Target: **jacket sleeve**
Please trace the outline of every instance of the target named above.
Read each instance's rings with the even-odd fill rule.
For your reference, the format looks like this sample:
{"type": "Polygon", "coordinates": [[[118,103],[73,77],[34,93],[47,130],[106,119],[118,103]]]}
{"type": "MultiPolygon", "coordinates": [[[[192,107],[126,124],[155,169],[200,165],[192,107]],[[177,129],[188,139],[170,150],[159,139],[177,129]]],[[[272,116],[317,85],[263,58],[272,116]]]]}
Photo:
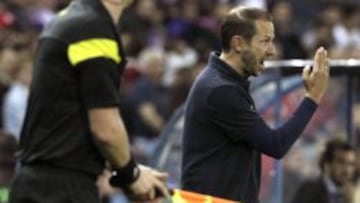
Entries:
{"type": "Polygon", "coordinates": [[[292,145],[301,134],[317,108],[317,104],[310,99],[305,98],[290,119],[280,127],[276,129],[271,129],[251,106],[250,102],[246,98],[243,91],[239,88],[231,86],[226,86],[215,89],[209,97],[207,107],[208,107],[210,120],[223,131],[225,136],[229,137],[231,141],[235,142],[244,141],[246,142],[260,151],[270,156],[278,159],[283,157],[292,145]]]}

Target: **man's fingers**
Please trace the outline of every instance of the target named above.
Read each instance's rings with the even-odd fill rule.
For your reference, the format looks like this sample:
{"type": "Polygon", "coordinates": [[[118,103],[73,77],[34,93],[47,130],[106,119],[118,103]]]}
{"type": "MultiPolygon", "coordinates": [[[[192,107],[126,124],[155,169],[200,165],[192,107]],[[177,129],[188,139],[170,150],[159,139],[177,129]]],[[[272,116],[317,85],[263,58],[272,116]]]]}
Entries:
{"type": "Polygon", "coordinates": [[[303,70],[302,75],[303,79],[305,79],[309,78],[311,70],[311,66],[310,65],[306,65],[304,69],[303,70]]]}
{"type": "Polygon", "coordinates": [[[318,65],[319,71],[326,72],[330,71],[329,70],[329,66],[328,62],[329,64],[328,54],[327,50],[322,47],[319,50],[319,67],[318,65]]]}
{"type": "Polygon", "coordinates": [[[315,54],[314,59],[313,72],[315,72],[319,71],[319,67],[321,66],[321,53],[323,49],[323,47],[319,47],[321,48],[318,48],[315,54]]]}
{"type": "Polygon", "coordinates": [[[324,70],[325,69],[324,71],[328,73],[329,73],[329,68],[330,70],[329,66],[329,62],[328,53],[326,49],[324,52],[325,58],[324,70]]]}
{"type": "Polygon", "coordinates": [[[326,75],[329,75],[329,62],[327,50],[323,49],[320,53],[320,59],[321,59],[320,61],[319,72],[321,72],[326,75]]]}
{"type": "Polygon", "coordinates": [[[326,66],[326,59],[325,50],[323,47],[320,52],[320,62],[319,71],[324,71],[326,67],[325,64],[326,66]]]}

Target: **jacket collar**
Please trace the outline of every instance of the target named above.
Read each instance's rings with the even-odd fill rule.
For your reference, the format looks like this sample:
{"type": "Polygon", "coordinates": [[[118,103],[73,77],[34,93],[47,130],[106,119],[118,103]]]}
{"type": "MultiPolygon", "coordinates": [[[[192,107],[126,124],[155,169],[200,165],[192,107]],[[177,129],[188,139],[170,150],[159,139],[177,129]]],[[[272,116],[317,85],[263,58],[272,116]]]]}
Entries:
{"type": "Polygon", "coordinates": [[[233,68],[220,58],[220,52],[211,52],[210,56],[209,61],[210,66],[213,67],[218,70],[221,74],[230,79],[234,81],[242,86],[246,88],[246,90],[250,90],[249,89],[250,82],[247,79],[247,78],[241,75],[233,69],[233,68]]]}

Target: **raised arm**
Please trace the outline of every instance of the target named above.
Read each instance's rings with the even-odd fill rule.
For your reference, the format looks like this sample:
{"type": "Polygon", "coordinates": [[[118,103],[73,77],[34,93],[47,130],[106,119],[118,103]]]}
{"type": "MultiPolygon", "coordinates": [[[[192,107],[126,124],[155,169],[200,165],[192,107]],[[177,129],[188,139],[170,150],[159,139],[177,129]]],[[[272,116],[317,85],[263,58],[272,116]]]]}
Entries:
{"type": "Polygon", "coordinates": [[[216,89],[209,98],[208,109],[209,107],[209,115],[215,124],[219,126],[224,131],[224,135],[228,137],[235,142],[246,142],[260,151],[268,155],[278,159],[283,157],[292,145],[301,134],[314,113],[326,89],[329,76],[329,70],[327,60],[327,51],[320,47],[316,53],[314,60],[314,67],[311,72],[309,67],[304,68],[303,75],[307,92],[304,99],[291,118],[280,127],[276,129],[271,129],[251,106],[250,102],[246,98],[244,90],[233,86],[226,86],[216,89]]]}

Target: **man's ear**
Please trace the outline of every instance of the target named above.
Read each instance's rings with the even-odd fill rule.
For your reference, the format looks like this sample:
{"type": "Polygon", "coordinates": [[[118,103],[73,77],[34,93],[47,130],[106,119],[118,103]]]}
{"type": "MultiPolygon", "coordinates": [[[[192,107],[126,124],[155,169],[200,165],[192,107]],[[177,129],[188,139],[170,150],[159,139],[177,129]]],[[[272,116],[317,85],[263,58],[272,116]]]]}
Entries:
{"type": "Polygon", "coordinates": [[[246,49],[247,44],[245,39],[242,36],[236,35],[232,37],[230,44],[231,49],[238,53],[240,53],[245,47],[246,49]]]}

